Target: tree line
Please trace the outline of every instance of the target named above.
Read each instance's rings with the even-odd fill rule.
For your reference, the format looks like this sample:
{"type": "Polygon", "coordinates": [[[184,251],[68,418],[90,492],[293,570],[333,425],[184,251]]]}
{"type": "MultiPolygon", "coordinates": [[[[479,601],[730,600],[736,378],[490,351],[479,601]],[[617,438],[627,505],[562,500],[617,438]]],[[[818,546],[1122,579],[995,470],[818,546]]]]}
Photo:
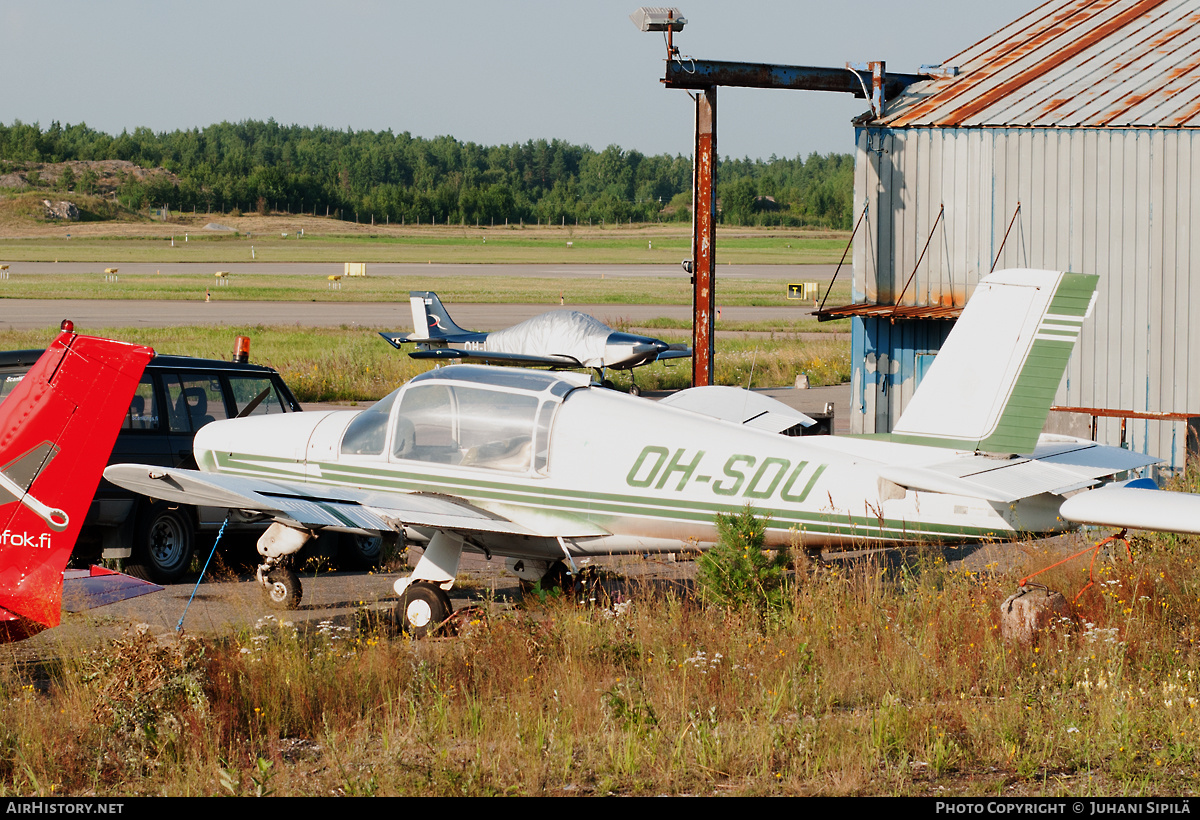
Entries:
{"type": "MultiPolygon", "coordinates": [[[[613,145],[599,151],[558,140],[538,140],[490,147],[445,136],[428,139],[403,133],[281,125],[273,120],[233,122],[158,134],[143,127],[114,136],[78,125],[0,124],[0,173],[23,163],[118,160],[169,172],[139,179],[127,174],[114,192],[121,204],[133,210],[149,207],[207,211],[268,210],[336,216],[361,221],[484,225],[510,223],[568,224],[691,220],[692,160],[681,155],[647,155],[613,145]]],[[[717,168],[717,189],[722,221],[732,224],[850,228],[853,156],[811,154],[807,159],[721,160],[717,168]]],[[[87,192],[97,184],[94,172],[76,173],[67,168],[58,187],[87,192]]]]}

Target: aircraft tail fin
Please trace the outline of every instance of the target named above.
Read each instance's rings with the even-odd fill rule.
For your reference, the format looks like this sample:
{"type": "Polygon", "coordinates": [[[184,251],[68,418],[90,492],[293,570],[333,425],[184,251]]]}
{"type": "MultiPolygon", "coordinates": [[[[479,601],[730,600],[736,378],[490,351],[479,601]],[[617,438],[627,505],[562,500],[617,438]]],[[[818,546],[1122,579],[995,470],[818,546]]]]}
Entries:
{"type": "Polygon", "coordinates": [[[442,304],[436,293],[428,291],[424,292],[412,291],[410,295],[414,332],[408,337],[408,341],[438,339],[470,333],[455,324],[442,304]]]}
{"type": "Polygon", "coordinates": [[[892,432],[890,439],[911,443],[998,453],[1030,453],[1036,445],[1083,323],[1095,302],[1098,276],[1066,272],[1022,269],[999,271],[982,279],[892,432]]]}
{"type": "Polygon", "coordinates": [[[64,570],[143,371],[154,352],[146,347],[62,332],[0,406],[0,640],[22,638],[60,622],[64,570]]]}

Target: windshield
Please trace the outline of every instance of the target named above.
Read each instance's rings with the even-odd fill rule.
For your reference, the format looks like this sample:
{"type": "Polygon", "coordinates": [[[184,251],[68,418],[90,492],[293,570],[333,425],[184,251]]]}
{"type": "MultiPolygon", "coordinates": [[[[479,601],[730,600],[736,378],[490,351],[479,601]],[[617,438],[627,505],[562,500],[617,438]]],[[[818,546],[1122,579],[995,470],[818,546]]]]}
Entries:
{"type": "Polygon", "coordinates": [[[384,451],[388,419],[398,391],[394,391],[371,407],[358,414],[349,424],[343,436],[341,450],[342,454],[359,455],[381,455],[384,451]]]}
{"type": "Polygon", "coordinates": [[[529,472],[533,451],[532,443],[540,401],[536,395],[501,392],[468,385],[434,384],[415,385],[405,392],[397,417],[392,454],[397,459],[445,463],[517,472],[529,472]]]}

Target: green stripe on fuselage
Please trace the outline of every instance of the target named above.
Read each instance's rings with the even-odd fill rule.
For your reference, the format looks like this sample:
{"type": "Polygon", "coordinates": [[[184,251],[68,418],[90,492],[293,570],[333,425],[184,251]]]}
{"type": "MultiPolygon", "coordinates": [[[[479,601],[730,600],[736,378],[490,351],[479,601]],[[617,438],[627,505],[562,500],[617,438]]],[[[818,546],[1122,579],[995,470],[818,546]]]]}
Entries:
{"type": "MultiPolygon", "coordinates": [[[[497,502],[566,512],[603,526],[605,522],[625,517],[710,524],[717,513],[739,513],[745,506],[736,504],[571,490],[545,486],[542,479],[530,479],[528,484],[409,472],[394,465],[371,465],[336,462],[318,463],[321,479],[309,479],[307,483],[377,490],[383,492],[429,492],[445,494],[471,502],[497,502]]],[[[771,529],[785,533],[794,528],[803,533],[879,541],[908,541],[919,539],[948,542],[1011,535],[1009,531],[990,528],[907,522],[903,520],[762,506],[756,505],[756,512],[771,519],[771,529]]],[[[297,463],[286,459],[223,453],[217,459],[223,473],[268,479],[279,478],[283,472],[258,463],[297,463]]]]}

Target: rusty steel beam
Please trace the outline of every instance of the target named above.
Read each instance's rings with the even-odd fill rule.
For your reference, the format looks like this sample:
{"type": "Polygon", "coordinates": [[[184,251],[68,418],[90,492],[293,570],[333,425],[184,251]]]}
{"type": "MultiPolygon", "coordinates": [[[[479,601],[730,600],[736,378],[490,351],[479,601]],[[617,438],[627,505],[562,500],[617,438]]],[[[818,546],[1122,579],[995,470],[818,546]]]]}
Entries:
{"type": "Polygon", "coordinates": [[[714,180],[717,157],[716,138],[716,86],[709,86],[696,94],[696,119],[695,134],[692,280],[693,288],[693,371],[692,386],[704,386],[713,384],[713,322],[715,310],[715,252],[716,192],[714,180]]]}
{"type": "Polygon", "coordinates": [[[669,88],[700,89],[716,86],[724,86],[825,91],[849,93],[856,97],[865,98],[864,87],[869,93],[877,81],[881,83],[882,100],[891,100],[909,85],[929,78],[922,75],[874,72],[866,65],[854,68],[836,68],[685,59],[667,61],[663,83],[669,88]]]}
{"type": "Polygon", "coordinates": [[[1142,420],[1188,421],[1199,416],[1199,413],[1156,411],[1138,411],[1091,407],[1051,406],[1052,411],[1086,414],[1096,417],[1137,419],[1142,420]]]}

